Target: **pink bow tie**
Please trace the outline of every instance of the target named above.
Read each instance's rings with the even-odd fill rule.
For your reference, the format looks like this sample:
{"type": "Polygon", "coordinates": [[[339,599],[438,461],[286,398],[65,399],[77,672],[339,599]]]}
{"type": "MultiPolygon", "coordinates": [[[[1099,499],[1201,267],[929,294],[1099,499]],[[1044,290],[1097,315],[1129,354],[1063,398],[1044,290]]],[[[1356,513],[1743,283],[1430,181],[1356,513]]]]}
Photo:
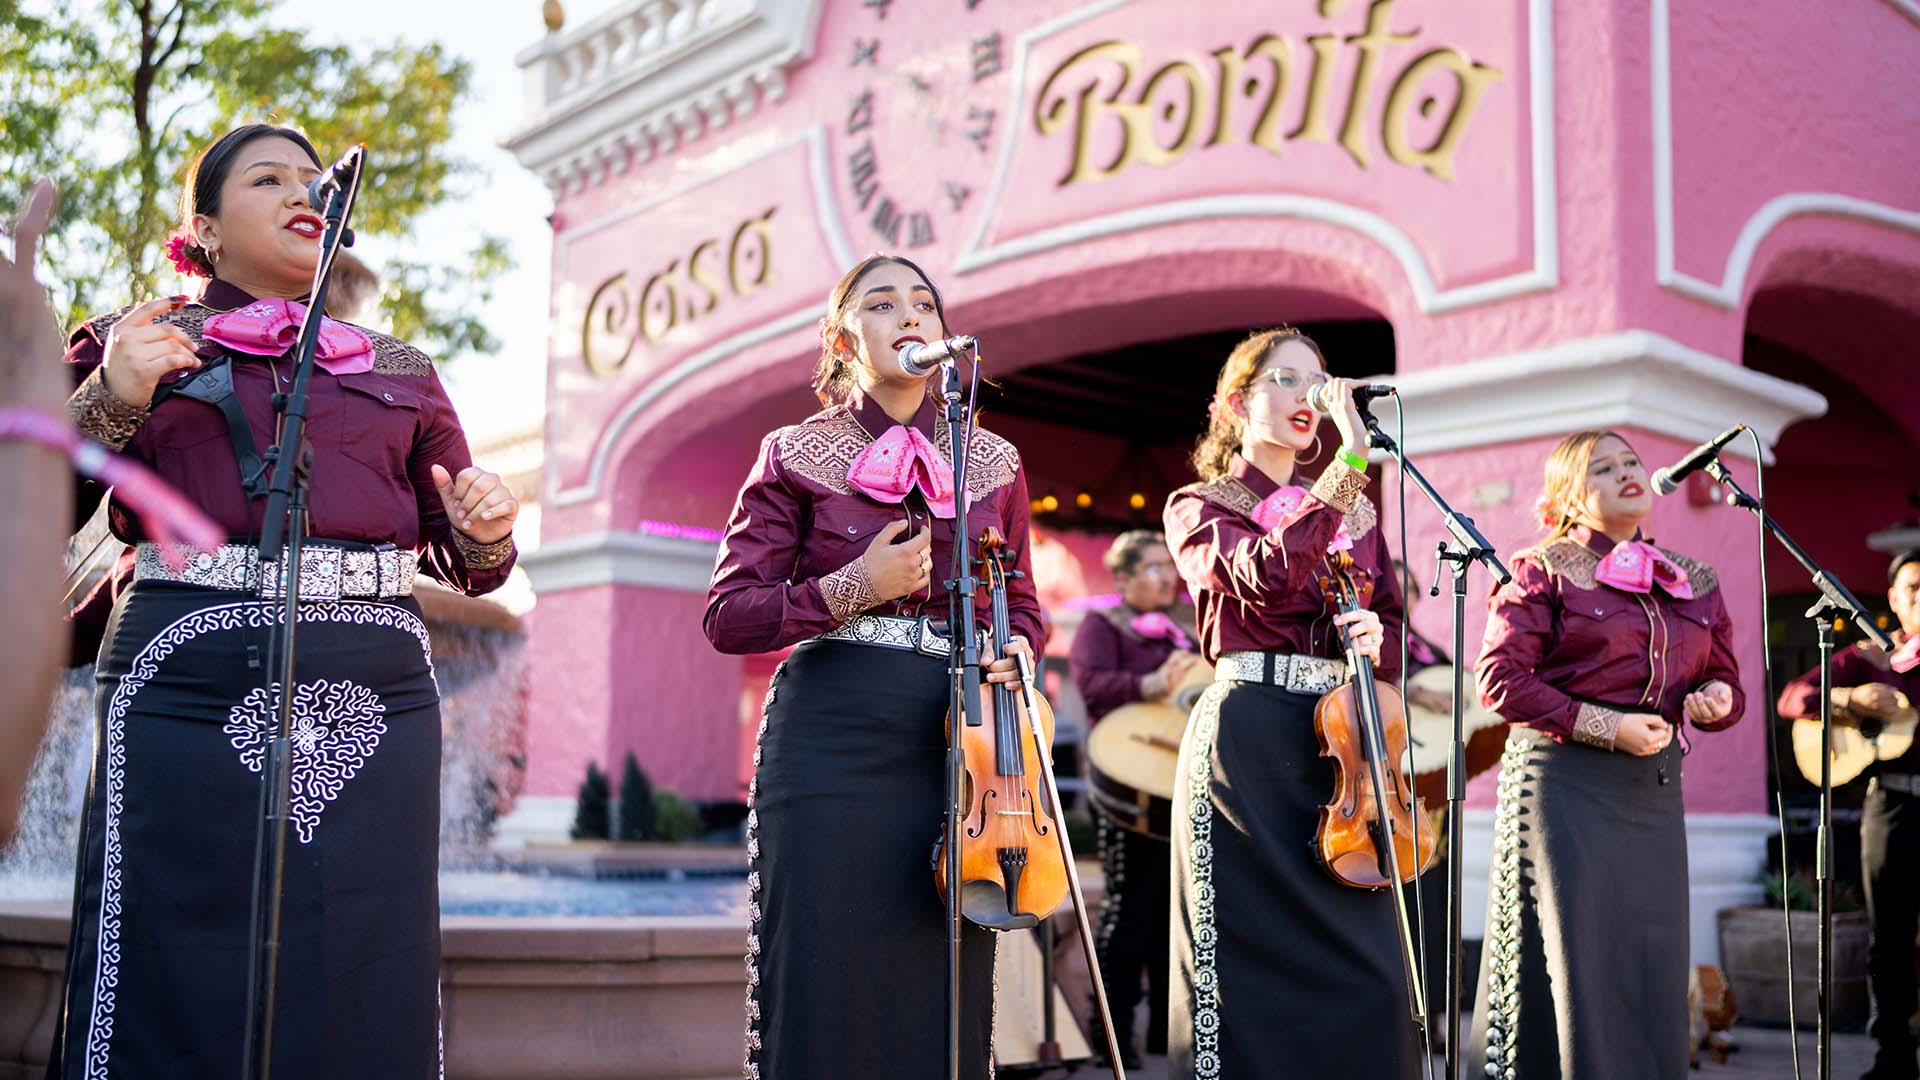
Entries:
{"type": "MultiPolygon", "coordinates": [[[[1287,485],[1280,488],[1261,502],[1252,513],[1252,517],[1261,528],[1270,531],[1283,524],[1290,524],[1306,514],[1303,507],[1308,494],[1307,489],[1296,485],[1287,485]]],[[[1327,548],[1329,553],[1350,550],[1353,546],[1353,541],[1342,520],[1327,548]]]]}
{"type": "Polygon", "coordinates": [[[847,478],[854,488],[881,502],[901,503],[917,486],[934,517],[949,519],[955,518],[955,504],[950,465],[927,438],[916,429],[902,425],[895,425],[858,454],[850,465],[847,478]]]}
{"type": "Polygon", "coordinates": [[[1891,667],[1894,671],[1905,674],[1920,665],[1920,633],[1909,636],[1889,657],[1891,667]]]}
{"type": "Polygon", "coordinates": [[[1163,612],[1149,612],[1135,616],[1129,624],[1135,632],[1146,638],[1170,640],[1177,649],[1189,649],[1191,644],[1186,634],[1163,612]]]}
{"type": "Polygon", "coordinates": [[[1692,599],[1694,595],[1688,576],[1680,567],[1650,544],[1640,541],[1627,541],[1616,545],[1597,567],[1595,575],[1598,581],[1619,590],[1648,595],[1656,584],[1676,599],[1692,599]]]}
{"type": "MultiPolygon", "coordinates": [[[[234,351],[255,355],[277,357],[285,354],[295,345],[307,306],[280,298],[270,298],[209,317],[203,325],[202,338],[234,351]]],[[[316,349],[318,366],[337,376],[364,373],[373,369],[374,352],[371,340],[362,330],[323,316],[316,349]]]]}

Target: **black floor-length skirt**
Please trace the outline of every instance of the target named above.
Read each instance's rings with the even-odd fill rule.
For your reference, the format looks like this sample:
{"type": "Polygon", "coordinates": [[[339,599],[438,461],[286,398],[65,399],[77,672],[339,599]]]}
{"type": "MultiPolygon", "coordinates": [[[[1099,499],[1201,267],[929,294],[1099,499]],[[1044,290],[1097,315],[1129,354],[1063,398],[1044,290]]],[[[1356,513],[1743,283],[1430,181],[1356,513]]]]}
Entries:
{"type": "Polygon", "coordinates": [[[1339,885],[1321,866],[1311,848],[1320,807],[1333,793],[1333,766],[1319,754],[1311,716],[1316,698],[1257,683],[1215,682],[1195,705],[1181,749],[1175,792],[1173,851],[1174,906],[1168,1076],[1185,1080],[1320,1080],[1330,1077],[1413,1080],[1421,1064],[1417,1031],[1410,1016],[1391,895],[1339,885]]]}
{"type": "MultiPolygon", "coordinates": [[[[750,911],[745,1076],[752,1080],[938,1080],[947,1074],[947,957],[945,909],[933,882],[932,855],[944,814],[948,682],[944,658],[846,642],[814,641],[798,646],[771,679],[759,741],[748,828],[750,911]]],[[[963,937],[962,1076],[978,1079],[991,1075],[993,934],[969,924],[963,937]]]]}
{"type": "Polygon", "coordinates": [[[1485,938],[1468,1059],[1470,1075],[1544,1080],[1631,1077],[1637,1080],[1677,1080],[1688,1075],[1689,896],[1679,746],[1647,758],[1555,741],[1516,725],[1503,755],[1485,938]]]}
{"type": "MultiPolygon", "coordinates": [[[[95,760],[82,832],[64,1002],[48,1076],[63,1079],[239,1076],[246,1028],[251,896],[262,765],[277,720],[263,675],[279,604],[189,585],[141,580],[120,599],[99,658],[95,760]]],[[[305,605],[297,627],[291,794],[273,1061],[275,1078],[423,1078],[440,1073],[436,859],[440,722],[426,629],[412,600],[344,601],[305,605]]]]}

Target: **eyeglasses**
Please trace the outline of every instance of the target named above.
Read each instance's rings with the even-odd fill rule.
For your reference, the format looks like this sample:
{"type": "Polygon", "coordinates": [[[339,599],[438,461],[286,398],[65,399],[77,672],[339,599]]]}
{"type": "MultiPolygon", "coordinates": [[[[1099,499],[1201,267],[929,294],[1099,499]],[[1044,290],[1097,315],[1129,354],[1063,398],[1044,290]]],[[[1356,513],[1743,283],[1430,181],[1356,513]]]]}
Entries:
{"type": "Polygon", "coordinates": [[[1137,566],[1132,572],[1134,576],[1143,577],[1171,577],[1177,573],[1176,567],[1170,563],[1154,563],[1137,566]]]}
{"type": "Polygon", "coordinates": [[[1279,367],[1263,372],[1255,381],[1255,388],[1264,383],[1270,381],[1284,392],[1297,394],[1310,391],[1312,387],[1325,384],[1330,381],[1330,377],[1325,371],[1311,371],[1303,372],[1287,367],[1279,367]]]}

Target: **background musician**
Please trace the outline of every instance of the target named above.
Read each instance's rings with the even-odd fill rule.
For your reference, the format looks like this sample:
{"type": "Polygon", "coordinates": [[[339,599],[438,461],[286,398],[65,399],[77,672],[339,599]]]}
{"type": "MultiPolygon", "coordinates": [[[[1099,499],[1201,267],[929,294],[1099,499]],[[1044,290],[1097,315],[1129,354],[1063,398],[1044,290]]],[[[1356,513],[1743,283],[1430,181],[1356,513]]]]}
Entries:
{"type": "MultiPolygon", "coordinates": [[[[1872,1009],[1869,1033],[1877,1043],[1875,1063],[1862,1080],[1913,1080],[1920,1075],[1910,1020],[1916,1008],[1914,941],[1916,921],[1920,919],[1920,749],[1884,764],[1871,781],[1863,806],[1861,832],[1863,884],[1871,935],[1869,974],[1872,1009]]],[[[1857,642],[1835,655],[1832,666],[1834,723],[1870,727],[1911,711],[1913,701],[1920,698],[1920,547],[1899,553],[1890,564],[1888,602],[1899,624],[1891,656],[1868,641],[1857,642]]],[[[1819,718],[1819,672],[1816,668],[1791,682],[1779,697],[1778,712],[1785,718],[1819,718]]]]}
{"type": "MultiPolygon", "coordinates": [[[[1090,725],[1122,705],[1145,701],[1166,702],[1190,671],[1202,662],[1195,649],[1190,609],[1177,605],[1180,578],[1160,531],[1133,530],[1116,537],[1102,560],[1118,586],[1121,604],[1089,613],[1077,630],[1070,656],[1070,675],[1086,705],[1090,725]]],[[[1150,988],[1146,1041],[1147,1053],[1163,1054],[1166,1046],[1169,867],[1169,844],[1163,839],[1122,827],[1104,813],[1095,813],[1096,842],[1106,883],[1097,935],[1099,960],[1124,1065],[1133,1069],[1141,1064],[1133,1039],[1134,1014],[1140,999],[1143,972],[1150,988]]],[[[1090,1010],[1090,1025],[1099,1047],[1097,1010],[1090,1010]]]]}

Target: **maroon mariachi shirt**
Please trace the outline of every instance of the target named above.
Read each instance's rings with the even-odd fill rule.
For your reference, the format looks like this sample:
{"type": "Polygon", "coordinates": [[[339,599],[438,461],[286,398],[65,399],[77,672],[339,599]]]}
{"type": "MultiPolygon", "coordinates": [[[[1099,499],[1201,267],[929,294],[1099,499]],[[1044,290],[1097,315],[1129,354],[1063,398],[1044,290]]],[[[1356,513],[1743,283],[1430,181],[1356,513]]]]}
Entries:
{"type": "Polygon", "coordinates": [[[1343,525],[1352,542],[1353,578],[1365,604],[1381,618],[1385,638],[1375,674],[1384,681],[1399,677],[1399,632],[1404,616],[1403,601],[1385,541],[1377,527],[1377,511],[1364,493],[1365,475],[1336,460],[1327,466],[1301,505],[1303,513],[1268,530],[1255,523],[1254,510],[1281,486],[1242,457],[1235,456],[1225,477],[1179,489],[1169,499],[1163,516],[1167,543],[1198,608],[1201,652],[1210,663],[1229,651],[1260,650],[1332,658],[1345,657],[1320,583],[1327,573],[1327,548],[1343,525]]]}
{"type": "MultiPolygon", "coordinates": [[[[423,551],[422,572],[472,596],[492,591],[505,581],[517,555],[511,536],[488,545],[472,540],[450,526],[429,467],[438,463],[454,476],[473,463],[459,421],[428,356],[403,341],[366,330],[376,349],[373,371],[339,376],[313,368],[306,436],[315,453],[309,501],[309,533],[312,537],[423,551]]],[[[225,417],[216,405],[172,394],[150,409],[129,407],[105,387],[102,364],[107,334],[129,308],[85,322],[72,333],[65,358],[79,383],[68,408],[81,432],[144,463],[206,513],[237,543],[258,537],[267,500],[247,497],[225,417]]],[[[292,362],[228,351],[200,337],[207,316],[246,305],[255,299],[226,281],[210,281],[201,299],[159,319],[185,329],[204,361],[225,357],[232,369],[233,385],[259,452],[275,443],[276,418],[270,400],[277,389],[291,389],[292,362]]],[[[147,539],[137,518],[109,502],[113,535],[130,544],[147,539]]],[[[77,493],[78,521],[90,516],[105,492],[95,484],[82,482],[77,493]]]]}
{"type": "Polygon", "coordinates": [[[1530,726],[1561,742],[1573,740],[1610,749],[1623,712],[1655,712],[1679,729],[1684,725],[1684,697],[1716,679],[1732,688],[1734,705],[1728,716],[1702,729],[1728,728],[1741,717],[1745,702],[1732,647],[1732,625],[1712,567],[1663,548],[1661,552],[1687,573],[1693,599],[1675,599],[1657,585],[1644,596],[1599,583],[1595,570],[1616,544],[1603,534],[1576,525],[1569,535],[1512,557],[1513,580],[1494,592],[1477,672],[1481,703],[1508,722],[1530,726]]]}
{"type": "MultiPolygon", "coordinates": [[[[1078,628],[1069,655],[1070,676],[1084,703],[1091,723],[1123,705],[1144,700],[1141,682],[1178,648],[1170,637],[1146,637],[1133,628],[1130,621],[1142,614],[1124,605],[1088,612],[1078,628]]],[[[1170,612],[1183,633],[1191,640],[1192,628],[1170,612]]]]}
{"type": "MultiPolygon", "coordinates": [[[[1905,693],[1910,702],[1920,702],[1920,666],[1903,673],[1893,670],[1887,653],[1864,640],[1841,650],[1833,657],[1831,683],[1835,690],[1877,683],[1905,693]]],[[[1782,717],[1818,719],[1820,706],[1820,673],[1817,667],[1793,680],[1782,691],[1778,700],[1778,711],[1782,717]]],[[[1898,764],[1886,763],[1898,772],[1920,772],[1920,752],[1912,749],[1897,760],[1898,764]]],[[[1853,719],[1846,710],[1838,708],[1834,710],[1836,720],[1853,719]]]]}
{"type": "MultiPolygon", "coordinates": [[[[857,454],[897,424],[879,405],[857,393],[851,399],[765,437],[754,470],[741,489],[723,537],[703,622],[706,637],[723,653],[742,654],[774,651],[835,628],[858,614],[946,617],[954,534],[954,520],[933,517],[917,489],[898,505],[880,501],[852,487],[847,474],[857,454]],[[909,522],[902,539],[932,525],[930,588],[904,599],[881,601],[875,593],[862,557],[877,533],[894,520],[909,522]]],[[[1027,485],[1017,451],[1009,442],[981,428],[972,433],[968,482],[973,497],[967,512],[967,531],[976,542],[986,528],[995,527],[1009,542],[1010,567],[1023,575],[1007,582],[1010,633],[1025,636],[1037,656],[1044,654],[1045,630],[1031,574],[1027,485]]],[[[951,461],[948,432],[931,399],[923,399],[910,425],[931,440],[944,460],[951,461]]],[[[984,567],[974,562],[983,584],[976,597],[978,624],[991,625],[984,567]]]]}

